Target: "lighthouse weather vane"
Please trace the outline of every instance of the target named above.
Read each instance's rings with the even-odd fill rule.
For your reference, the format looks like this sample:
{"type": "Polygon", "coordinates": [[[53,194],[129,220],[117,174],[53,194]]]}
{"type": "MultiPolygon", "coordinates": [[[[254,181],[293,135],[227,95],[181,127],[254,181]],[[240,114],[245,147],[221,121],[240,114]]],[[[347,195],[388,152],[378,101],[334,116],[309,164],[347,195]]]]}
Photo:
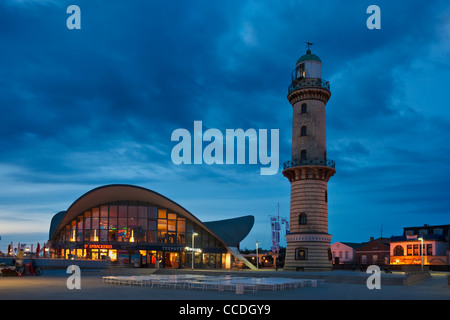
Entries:
{"type": "Polygon", "coordinates": [[[307,46],[307,49],[310,50],[310,46],[311,46],[314,44],[310,42],[306,42],[307,46]]]}

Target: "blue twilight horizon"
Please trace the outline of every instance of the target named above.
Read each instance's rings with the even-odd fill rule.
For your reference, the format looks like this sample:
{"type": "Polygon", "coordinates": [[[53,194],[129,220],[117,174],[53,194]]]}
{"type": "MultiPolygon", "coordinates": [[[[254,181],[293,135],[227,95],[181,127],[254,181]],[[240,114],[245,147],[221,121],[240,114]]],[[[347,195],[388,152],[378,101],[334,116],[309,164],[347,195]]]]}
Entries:
{"type": "Polygon", "coordinates": [[[340,1],[173,1],[169,3],[151,0],[111,1],[4,0],[0,4],[0,138],[0,251],[11,242],[33,243],[46,241],[51,218],[89,190],[102,185],[118,183],[138,185],[158,192],[180,204],[204,222],[251,214],[255,216],[255,227],[241,245],[252,250],[258,240],[262,249],[271,247],[269,215],[278,215],[289,218],[290,183],[279,170],[275,175],[260,175],[260,165],[247,164],[241,165],[176,165],[171,161],[172,131],[182,127],[192,132],[194,121],[202,121],[204,129],[279,129],[279,162],[283,162],[291,158],[292,108],[285,97],[297,59],[306,52],[306,41],[314,42],[311,51],[322,59],[322,77],[331,83],[331,98],[327,105],[327,156],[336,162],[336,173],[328,184],[329,228],[333,242],[363,242],[372,237],[399,235],[409,226],[449,224],[448,175],[450,171],[448,76],[450,72],[450,5],[445,0],[428,3],[421,1],[347,1],[344,6],[340,1]],[[69,30],[66,25],[68,7],[74,3],[81,8],[81,30],[69,30]],[[373,4],[381,7],[381,30],[368,30],[366,8],[373,4]]]}

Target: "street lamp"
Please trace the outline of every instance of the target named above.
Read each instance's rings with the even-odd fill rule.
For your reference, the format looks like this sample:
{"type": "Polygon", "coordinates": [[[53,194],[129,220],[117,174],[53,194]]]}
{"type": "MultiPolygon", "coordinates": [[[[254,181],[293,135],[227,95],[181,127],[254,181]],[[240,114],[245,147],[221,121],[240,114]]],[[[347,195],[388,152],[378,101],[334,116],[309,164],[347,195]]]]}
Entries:
{"type": "Polygon", "coordinates": [[[259,264],[258,249],[258,245],[261,243],[257,241],[256,242],[256,266],[258,270],[259,268],[259,264]]]}
{"type": "Polygon", "coordinates": [[[424,247],[423,240],[424,240],[422,235],[419,239],[418,237],[418,240],[421,240],[421,271],[423,272],[424,261],[423,258],[423,248],[424,250],[423,245],[424,247]]]}
{"type": "Polygon", "coordinates": [[[195,232],[193,233],[192,234],[192,249],[191,247],[192,251],[192,270],[194,270],[194,237],[198,235],[199,234],[195,232]]]}

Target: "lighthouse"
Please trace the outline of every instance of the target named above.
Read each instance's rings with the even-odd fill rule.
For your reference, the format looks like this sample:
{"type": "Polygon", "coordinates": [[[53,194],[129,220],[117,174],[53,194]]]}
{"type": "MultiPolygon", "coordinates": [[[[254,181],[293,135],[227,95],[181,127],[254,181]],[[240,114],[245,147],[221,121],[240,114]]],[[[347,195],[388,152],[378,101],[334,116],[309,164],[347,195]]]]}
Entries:
{"type": "Polygon", "coordinates": [[[327,183],[336,171],[334,161],[327,158],[326,139],[326,126],[325,107],[331,95],[329,82],[322,79],[322,61],[318,56],[312,53],[310,48],[312,44],[308,42],[307,50],[305,54],[299,58],[291,75],[291,83],[288,89],[288,99],[293,109],[292,144],[292,158],[283,164],[283,174],[289,181],[291,185],[290,210],[290,232],[286,237],[287,243],[284,270],[309,271],[332,271],[332,260],[330,246],[331,236],[328,232],[328,208],[327,183]]]}

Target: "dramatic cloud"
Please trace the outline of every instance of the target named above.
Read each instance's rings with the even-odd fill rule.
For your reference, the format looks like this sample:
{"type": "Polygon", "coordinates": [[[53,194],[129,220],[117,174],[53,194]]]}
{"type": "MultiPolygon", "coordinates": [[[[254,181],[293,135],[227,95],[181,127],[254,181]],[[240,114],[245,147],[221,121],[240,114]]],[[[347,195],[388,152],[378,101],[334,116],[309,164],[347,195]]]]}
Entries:
{"type": "Polygon", "coordinates": [[[323,61],[323,78],[330,81],[332,96],[327,106],[327,155],[336,162],[337,173],[329,183],[330,233],[335,241],[364,241],[371,236],[377,236],[383,223],[383,236],[398,235],[406,225],[448,224],[448,182],[445,175],[450,169],[448,100],[446,96],[450,49],[449,7],[445,0],[426,3],[419,1],[379,1],[382,19],[380,30],[368,30],[366,26],[368,0],[344,4],[338,1],[176,1],[166,2],[141,0],[98,2],[78,0],[82,18],[82,30],[68,30],[66,25],[68,1],[7,0],[0,3],[0,113],[0,234],[2,239],[33,232],[44,235],[32,237],[44,240],[52,215],[68,207],[74,200],[92,188],[109,183],[131,183],[152,189],[173,199],[205,221],[248,214],[256,216],[256,226],[243,245],[251,248],[258,239],[266,249],[271,244],[268,237],[269,215],[277,213],[278,202],[283,216],[289,216],[289,183],[280,172],[275,176],[260,176],[258,165],[173,165],[170,156],[172,147],[171,134],[177,128],[193,129],[193,121],[202,120],[205,128],[230,129],[280,129],[280,163],[290,159],[292,109],[286,98],[291,73],[297,59],[305,52],[305,41],[314,42],[312,49],[323,61]]]}

